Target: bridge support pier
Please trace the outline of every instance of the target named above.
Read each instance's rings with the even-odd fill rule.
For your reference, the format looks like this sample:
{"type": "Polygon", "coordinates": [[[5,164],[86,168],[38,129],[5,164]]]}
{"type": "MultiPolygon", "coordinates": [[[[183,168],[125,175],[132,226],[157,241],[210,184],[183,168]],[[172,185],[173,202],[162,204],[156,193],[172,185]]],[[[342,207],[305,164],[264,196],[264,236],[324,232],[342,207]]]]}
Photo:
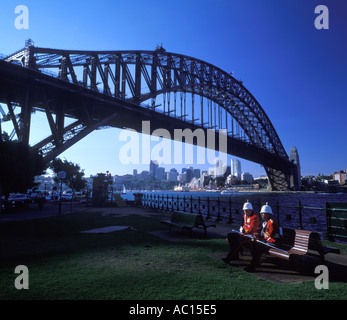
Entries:
{"type": "Polygon", "coordinates": [[[282,170],[265,167],[266,172],[269,180],[269,189],[272,191],[287,191],[285,190],[299,191],[301,187],[301,178],[298,174],[299,170],[297,165],[293,163],[293,167],[282,169],[282,170]]]}
{"type": "Polygon", "coordinates": [[[19,141],[24,143],[27,145],[29,144],[30,128],[31,116],[32,108],[30,102],[30,89],[28,88],[27,87],[25,95],[25,99],[22,103],[21,108],[21,112],[19,130],[19,135],[18,139],[19,141]]]}

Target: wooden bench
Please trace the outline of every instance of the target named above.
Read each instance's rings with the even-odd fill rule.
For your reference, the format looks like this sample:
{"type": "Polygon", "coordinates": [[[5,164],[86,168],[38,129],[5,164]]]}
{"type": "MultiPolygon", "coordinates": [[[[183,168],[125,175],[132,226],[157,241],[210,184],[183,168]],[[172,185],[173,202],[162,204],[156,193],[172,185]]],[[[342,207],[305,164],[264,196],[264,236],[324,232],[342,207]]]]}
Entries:
{"type": "Polygon", "coordinates": [[[200,214],[196,214],[181,212],[173,212],[170,220],[163,220],[160,222],[169,226],[169,230],[171,231],[171,227],[174,227],[179,228],[183,230],[190,230],[190,231],[194,228],[199,228],[204,229],[205,234],[208,227],[216,227],[216,225],[214,224],[206,224],[202,215],[200,214]]]}
{"type": "Polygon", "coordinates": [[[331,253],[340,254],[340,249],[324,246],[322,245],[320,237],[318,233],[312,231],[291,229],[283,228],[283,235],[278,246],[270,247],[269,254],[283,259],[289,260],[295,257],[307,255],[315,256],[319,256],[321,258],[321,262],[324,263],[326,254],[331,253]]]}

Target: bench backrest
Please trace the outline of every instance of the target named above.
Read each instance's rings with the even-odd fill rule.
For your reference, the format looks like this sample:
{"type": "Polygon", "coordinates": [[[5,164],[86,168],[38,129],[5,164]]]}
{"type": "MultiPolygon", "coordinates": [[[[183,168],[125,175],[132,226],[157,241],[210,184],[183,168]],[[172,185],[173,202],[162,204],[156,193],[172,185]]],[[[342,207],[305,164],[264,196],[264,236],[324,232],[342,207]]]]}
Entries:
{"type": "Polygon", "coordinates": [[[291,251],[295,251],[304,253],[310,250],[314,250],[322,253],[322,245],[320,237],[318,233],[312,231],[304,230],[299,230],[284,228],[283,231],[282,244],[284,244],[287,248],[291,248],[291,251]]]}
{"type": "Polygon", "coordinates": [[[310,238],[312,231],[302,230],[295,230],[295,236],[294,245],[292,249],[293,250],[301,252],[307,252],[310,240],[310,238]]]}
{"type": "Polygon", "coordinates": [[[198,214],[194,214],[178,212],[174,212],[172,213],[171,222],[176,223],[184,224],[188,226],[195,226],[196,224],[197,219],[199,219],[199,215],[198,214]]]}

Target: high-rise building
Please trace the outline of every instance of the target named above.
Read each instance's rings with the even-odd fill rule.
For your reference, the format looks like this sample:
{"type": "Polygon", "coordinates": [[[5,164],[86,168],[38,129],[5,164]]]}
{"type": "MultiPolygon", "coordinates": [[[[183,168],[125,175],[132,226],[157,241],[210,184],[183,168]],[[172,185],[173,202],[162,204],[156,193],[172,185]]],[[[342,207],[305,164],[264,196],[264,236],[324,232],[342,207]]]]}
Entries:
{"type": "Polygon", "coordinates": [[[193,167],[188,167],[186,172],[187,174],[187,182],[190,182],[192,180],[194,171],[193,172],[193,167]]]}
{"type": "Polygon", "coordinates": [[[186,172],[182,172],[184,173],[179,174],[177,178],[177,179],[180,183],[184,183],[187,182],[187,178],[185,177],[187,177],[187,173],[186,172]]]}
{"type": "Polygon", "coordinates": [[[161,167],[157,167],[156,169],[155,178],[159,180],[164,180],[166,176],[165,175],[165,168],[161,167]]]}
{"type": "Polygon", "coordinates": [[[241,178],[241,162],[239,160],[235,159],[231,159],[231,175],[237,177],[238,180],[242,179],[241,178]]]}
{"type": "Polygon", "coordinates": [[[170,171],[170,172],[167,173],[167,180],[170,181],[177,181],[178,175],[178,173],[176,169],[174,168],[173,167],[170,171]]]}
{"type": "Polygon", "coordinates": [[[155,161],[151,160],[150,165],[149,172],[150,170],[150,176],[151,178],[155,178],[156,177],[156,173],[158,166],[158,165],[157,161],[153,160],[155,161]]]}
{"type": "Polygon", "coordinates": [[[224,175],[226,169],[223,165],[223,160],[219,159],[215,161],[214,172],[214,177],[219,177],[224,175]]]}
{"type": "Polygon", "coordinates": [[[193,172],[193,177],[197,178],[198,180],[201,176],[201,172],[200,169],[194,169],[193,172]]]}

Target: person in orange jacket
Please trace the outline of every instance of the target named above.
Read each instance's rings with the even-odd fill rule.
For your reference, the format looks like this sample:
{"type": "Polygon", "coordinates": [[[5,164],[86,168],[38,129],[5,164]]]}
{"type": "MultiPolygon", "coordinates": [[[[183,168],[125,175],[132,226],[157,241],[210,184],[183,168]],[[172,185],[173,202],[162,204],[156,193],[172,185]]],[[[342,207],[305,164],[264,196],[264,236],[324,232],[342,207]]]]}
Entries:
{"type": "Polygon", "coordinates": [[[246,202],[244,205],[244,220],[243,227],[240,228],[240,232],[250,235],[257,239],[259,239],[261,234],[261,224],[259,216],[255,213],[251,204],[252,203],[246,202]]]}
{"type": "Polygon", "coordinates": [[[240,227],[240,234],[238,233],[232,232],[228,234],[226,239],[229,244],[229,251],[228,255],[224,258],[221,259],[228,264],[231,260],[239,260],[239,252],[243,245],[247,245],[246,246],[252,242],[252,238],[245,237],[241,234],[249,235],[256,239],[260,239],[261,227],[261,222],[259,216],[254,212],[252,204],[247,200],[243,207],[244,215],[244,219],[243,226],[240,227]]]}
{"type": "Polygon", "coordinates": [[[271,207],[270,207],[267,202],[262,208],[260,213],[263,220],[264,220],[263,227],[261,234],[261,236],[262,240],[268,243],[275,244],[277,243],[279,239],[280,231],[278,223],[272,218],[273,213],[271,207]]]}
{"type": "Polygon", "coordinates": [[[254,242],[250,249],[252,257],[251,263],[245,270],[250,272],[254,272],[257,265],[259,265],[261,256],[264,252],[268,252],[269,248],[268,246],[265,246],[260,243],[261,241],[271,245],[278,245],[280,237],[280,229],[278,223],[273,219],[273,215],[271,207],[266,203],[261,209],[260,214],[263,220],[263,227],[261,232],[260,242],[256,242],[254,242]]]}

